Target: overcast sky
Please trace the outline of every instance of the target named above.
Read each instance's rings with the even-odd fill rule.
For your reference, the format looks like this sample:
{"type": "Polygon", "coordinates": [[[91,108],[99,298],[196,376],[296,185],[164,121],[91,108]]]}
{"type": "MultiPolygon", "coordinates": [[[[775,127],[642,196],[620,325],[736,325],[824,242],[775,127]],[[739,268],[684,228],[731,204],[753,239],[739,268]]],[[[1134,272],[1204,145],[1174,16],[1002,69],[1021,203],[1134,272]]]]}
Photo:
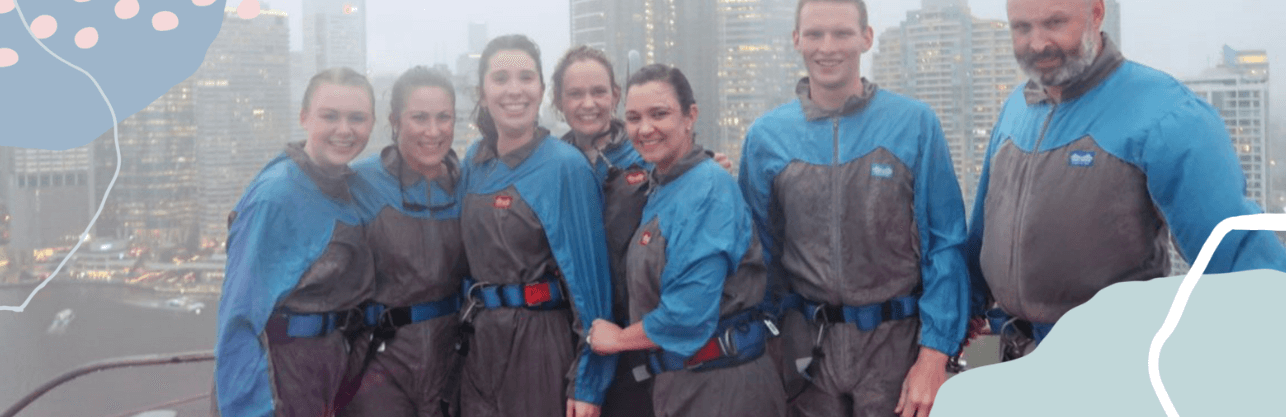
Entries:
{"type": "MultiPolygon", "coordinates": [[[[521,32],[532,37],[542,48],[546,69],[569,45],[569,1],[562,0],[367,0],[368,64],[375,73],[395,73],[417,64],[446,63],[453,67],[457,56],[467,49],[467,23],[473,21],[486,22],[490,36],[521,32]]],[[[1286,0],[1120,0],[1122,12],[1122,48],[1126,57],[1182,77],[1194,76],[1217,63],[1223,44],[1239,49],[1266,49],[1279,74],[1286,69],[1286,0]]],[[[904,20],[907,11],[920,8],[921,0],[867,0],[871,23],[877,35],[904,20]]],[[[301,49],[300,18],[303,0],[260,0],[272,7],[289,13],[293,49],[301,49]]],[[[970,0],[973,15],[984,18],[1005,19],[1005,0],[970,0]]],[[[1286,82],[1281,75],[1274,75],[1272,93],[1275,119],[1282,120],[1286,113],[1286,82]]],[[[228,6],[235,6],[240,0],[229,0],[228,6]]],[[[869,54],[863,57],[868,66],[871,58],[869,54]]]]}

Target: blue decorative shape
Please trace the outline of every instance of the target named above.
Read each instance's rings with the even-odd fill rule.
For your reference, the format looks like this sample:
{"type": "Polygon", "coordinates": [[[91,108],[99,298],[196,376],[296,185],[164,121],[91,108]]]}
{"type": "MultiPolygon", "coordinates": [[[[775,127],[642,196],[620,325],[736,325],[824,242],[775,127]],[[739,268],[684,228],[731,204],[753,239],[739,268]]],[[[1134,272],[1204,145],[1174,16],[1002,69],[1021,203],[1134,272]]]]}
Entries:
{"type": "Polygon", "coordinates": [[[0,15],[0,48],[10,48],[19,54],[19,61],[14,65],[0,69],[0,137],[0,145],[55,150],[64,150],[89,144],[117,123],[143,109],[175,85],[191,76],[200,66],[210,45],[221,28],[226,0],[219,0],[208,6],[197,6],[190,1],[141,2],[138,14],[129,19],[119,19],[114,12],[116,1],[49,1],[15,0],[18,8],[0,15]],[[57,31],[41,41],[49,50],[92,75],[102,89],[101,95],[89,77],[50,55],[30,34],[19,16],[19,10],[28,23],[40,15],[50,15],[57,20],[57,31]],[[151,16],[162,11],[174,12],[179,18],[179,27],[165,32],[154,30],[151,16]],[[84,27],[94,27],[100,36],[97,45],[83,50],[74,43],[75,34],[84,27]],[[116,118],[112,118],[103,95],[107,96],[115,110],[116,118]]]}

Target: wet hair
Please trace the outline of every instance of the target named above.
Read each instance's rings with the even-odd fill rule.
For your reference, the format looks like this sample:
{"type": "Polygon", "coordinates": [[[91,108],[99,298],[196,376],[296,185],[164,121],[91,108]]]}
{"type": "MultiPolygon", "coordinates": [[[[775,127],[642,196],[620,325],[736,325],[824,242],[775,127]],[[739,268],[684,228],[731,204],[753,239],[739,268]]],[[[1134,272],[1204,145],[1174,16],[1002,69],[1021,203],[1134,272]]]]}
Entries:
{"type": "Polygon", "coordinates": [[[620,94],[621,86],[616,82],[613,67],[608,57],[603,51],[584,45],[579,45],[568,50],[561,58],[555,67],[552,77],[554,108],[562,114],[561,103],[563,96],[563,91],[565,72],[571,64],[583,61],[595,61],[602,65],[608,75],[610,86],[613,94],[620,94]]]}
{"type": "Polygon", "coordinates": [[[508,50],[516,50],[524,52],[534,60],[536,71],[543,90],[545,86],[539,48],[531,39],[521,34],[509,34],[492,39],[486,46],[481,55],[478,67],[478,99],[474,112],[476,126],[485,138],[498,138],[499,134],[492,117],[486,109],[482,98],[491,59],[497,52],[508,50]]]}
{"type": "Polygon", "coordinates": [[[808,3],[826,2],[835,3],[847,3],[855,5],[858,9],[859,13],[859,28],[862,30],[866,30],[868,26],[868,19],[867,8],[864,0],[799,0],[796,10],[795,17],[795,30],[798,30],[800,26],[800,19],[803,6],[808,3]]]}
{"type": "Polygon", "coordinates": [[[333,67],[319,72],[310,79],[305,91],[302,102],[301,112],[305,112],[309,111],[314,92],[323,84],[330,84],[344,86],[362,87],[366,91],[371,102],[371,113],[374,114],[374,99],[375,97],[373,87],[365,76],[350,68],[346,67],[333,67]]]}
{"type": "Polygon", "coordinates": [[[409,69],[399,76],[391,89],[390,114],[390,119],[397,121],[392,123],[392,142],[397,144],[397,126],[400,122],[401,113],[405,107],[407,98],[416,90],[423,87],[434,87],[439,88],[446,92],[451,99],[453,108],[456,97],[455,90],[447,74],[439,70],[426,67],[421,65],[409,69]]]}
{"type": "Polygon", "coordinates": [[[680,70],[672,66],[664,64],[650,64],[631,75],[627,83],[627,90],[635,86],[655,81],[666,83],[672,87],[676,95],[683,116],[690,116],[691,108],[696,102],[693,91],[687,79],[680,70]]]}

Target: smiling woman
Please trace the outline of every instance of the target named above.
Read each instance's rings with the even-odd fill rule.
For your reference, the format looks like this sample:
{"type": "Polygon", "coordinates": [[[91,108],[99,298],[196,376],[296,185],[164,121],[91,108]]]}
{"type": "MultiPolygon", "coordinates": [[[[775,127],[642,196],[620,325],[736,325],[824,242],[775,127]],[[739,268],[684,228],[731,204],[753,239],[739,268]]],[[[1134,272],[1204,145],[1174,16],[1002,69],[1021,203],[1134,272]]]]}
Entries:
{"type": "Polygon", "coordinates": [[[293,415],[328,415],[334,411],[334,397],[348,368],[348,351],[358,317],[353,311],[372,295],[374,283],[371,255],[363,241],[364,214],[353,200],[350,190],[361,182],[346,165],[365,147],[373,126],[372,88],[365,77],[348,68],[333,68],[314,75],[305,92],[300,120],[309,137],[305,143],[290,143],[284,152],[268,163],[248,187],[230,217],[226,271],[218,317],[218,339],[216,345],[216,394],[219,410],[224,416],[293,415]]]}
{"type": "Polygon", "coordinates": [[[581,342],[590,322],[599,318],[610,318],[611,299],[604,238],[599,185],[585,157],[574,147],[552,137],[535,122],[544,87],[538,47],[523,35],[507,35],[492,40],[483,51],[479,68],[480,96],[477,124],[485,136],[470,149],[465,159],[463,210],[461,217],[464,244],[473,281],[466,282],[468,306],[465,320],[475,331],[465,342],[473,348],[464,361],[461,389],[462,414],[472,416],[596,416],[615,365],[615,357],[596,356],[581,342]]]}

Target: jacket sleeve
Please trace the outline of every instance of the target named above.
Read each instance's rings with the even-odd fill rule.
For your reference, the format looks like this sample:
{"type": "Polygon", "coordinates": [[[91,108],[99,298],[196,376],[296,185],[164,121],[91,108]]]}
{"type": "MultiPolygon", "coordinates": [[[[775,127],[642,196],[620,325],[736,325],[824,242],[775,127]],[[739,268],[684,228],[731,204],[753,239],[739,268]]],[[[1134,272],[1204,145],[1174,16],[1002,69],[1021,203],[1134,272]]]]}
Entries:
{"type": "Polygon", "coordinates": [[[768,271],[769,291],[768,297],[780,297],[789,289],[779,263],[780,250],[772,219],[777,209],[773,207],[772,184],[776,175],[768,169],[770,153],[764,143],[763,130],[756,127],[761,121],[756,121],[748,131],[743,146],[737,181],[754,225],[755,233],[762,245],[763,259],[768,271]]]}
{"type": "Polygon", "coordinates": [[[985,226],[985,203],[988,191],[990,168],[992,158],[999,146],[996,132],[1000,131],[999,127],[1003,120],[1003,112],[1001,118],[998,122],[988,145],[981,170],[968,226],[968,234],[962,248],[969,275],[969,308],[968,313],[970,317],[983,316],[993,301],[989,287],[982,273],[980,264],[981,248],[985,226]]]}
{"type": "Polygon", "coordinates": [[[271,416],[274,410],[267,349],[261,344],[264,328],[275,306],[297,283],[300,275],[313,260],[308,255],[320,253],[315,242],[321,242],[323,249],[330,236],[313,234],[310,239],[304,239],[308,232],[327,233],[317,228],[330,225],[311,225],[292,215],[294,211],[268,201],[250,199],[251,203],[241,206],[230,228],[227,263],[217,323],[218,332],[215,350],[215,375],[219,407],[223,416],[271,416]]]}
{"type": "Polygon", "coordinates": [[[577,358],[574,362],[576,368],[569,391],[575,400],[602,405],[606,390],[614,377],[617,355],[603,356],[593,353],[583,340],[595,319],[611,320],[611,282],[607,262],[606,240],[603,229],[601,191],[593,172],[584,157],[577,154],[578,159],[563,159],[557,172],[560,177],[545,180],[553,194],[544,199],[543,209],[537,211],[556,261],[568,285],[574,314],[578,325],[576,346],[577,358]]]}
{"type": "Polygon", "coordinates": [[[735,189],[723,192],[704,190],[676,190],[691,200],[684,202],[678,210],[659,213],[669,219],[662,218],[662,235],[666,237],[665,262],[660,281],[660,299],[657,307],[643,317],[643,328],[648,338],[663,349],[685,356],[693,355],[712,338],[718,322],[724,281],[735,269],[741,256],[749,246],[750,235],[740,239],[737,235],[744,232],[749,223],[740,201],[735,201],[735,189]]]}
{"type": "Polygon", "coordinates": [[[915,216],[920,237],[921,253],[920,261],[923,292],[919,301],[920,316],[922,324],[920,344],[952,356],[958,352],[965,331],[969,303],[968,272],[961,252],[965,237],[965,218],[961,193],[940,123],[932,113],[923,115],[921,148],[915,180],[914,201],[915,216]]]}
{"type": "MultiPolygon", "coordinates": [[[[1142,162],[1150,194],[1161,210],[1184,257],[1191,263],[1217,224],[1228,217],[1261,213],[1261,207],[1245,197],[1245,176],[1223,122],[1213,108],[1193,97],[1164,117],[1147,131],[1142,153],[1142,162]]],[[[1222,273],[1258,269],[1286,270],[1286,250],[1271,231],[1232,231],[1222,239],[1204,273],[1222,273]]]]}

